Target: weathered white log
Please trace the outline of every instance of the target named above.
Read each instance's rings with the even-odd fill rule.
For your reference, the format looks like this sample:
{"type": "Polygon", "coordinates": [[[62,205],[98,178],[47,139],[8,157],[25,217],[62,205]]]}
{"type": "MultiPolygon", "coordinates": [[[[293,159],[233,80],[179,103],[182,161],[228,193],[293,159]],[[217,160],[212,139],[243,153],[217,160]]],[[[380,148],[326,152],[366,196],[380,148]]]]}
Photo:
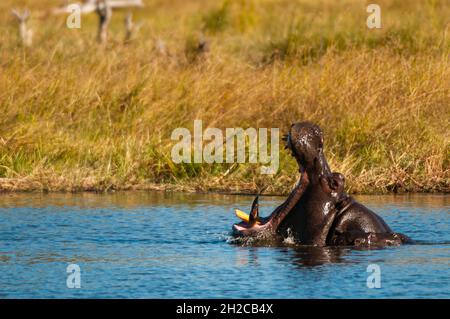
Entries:
{"type": "Polygon", "coordinates": [[[19,34],[22,44],[26,46],[31,46],[32,44],[33,30],[29,28],[27,22],[30,16],[30,12],[27,8],[23,13],[19,13],[19,12],[13,8],[12,13],[17,19],[19,23],[19,34]]]}

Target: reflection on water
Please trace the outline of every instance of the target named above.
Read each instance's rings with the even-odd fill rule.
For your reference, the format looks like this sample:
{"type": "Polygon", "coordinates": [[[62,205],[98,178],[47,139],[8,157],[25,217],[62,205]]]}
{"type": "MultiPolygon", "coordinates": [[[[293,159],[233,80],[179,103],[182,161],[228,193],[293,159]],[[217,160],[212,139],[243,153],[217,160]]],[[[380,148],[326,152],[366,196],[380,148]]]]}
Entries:
{"type": "MultiPolygon", "coordinates": [[[[449,217],[450,195],[357,196],[359,200],[379,213],[395,231],[405,233],[420,244],[380,249],[353,249],[346,247],[329,247],[321,248],[308,246],[262,247],[241,246],[229,244],[229,231],[235,219],[233,209],[237,207],[247,210],[252,202],[252,196],[175,194],[151,192],[133,192],[109,194],[0,194],[0,297],[39,297],[170,298],[182,297],[289,298],[348,298],[425,297],[450,298],[450,237],[449,217]],[[69,289],[66,285],[66,266],[71,263],[79,264],[82,274],[82,289],[69,289]],[[376,263],[382,268],[382,289],[367,289],[367,265],[376,263]]],[[[274,207],[282,201],[283,197],[262,197],[261,202],[263,215],[269,214],[274,207]]]]}

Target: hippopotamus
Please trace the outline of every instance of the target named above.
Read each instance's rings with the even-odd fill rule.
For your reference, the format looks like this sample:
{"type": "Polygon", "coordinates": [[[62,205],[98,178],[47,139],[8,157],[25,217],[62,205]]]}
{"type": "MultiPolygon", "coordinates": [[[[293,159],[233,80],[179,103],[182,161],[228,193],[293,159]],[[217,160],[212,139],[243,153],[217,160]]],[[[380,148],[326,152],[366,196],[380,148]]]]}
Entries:
{"type": "Polygon", "coordinates": [[[407,236],[393,231],[380,216],[357,201],[345,192],[345,179],[342,174],[331,171],[324,154],[324,140],[323,133],[319,126],[310,122],[293,123],[286,137],[286,148],[290,150],[299,167],[300,177],[287,199],[267,217],[259,217],[258,196],[254,201],[251,210],[249,221],[233,224],[233,234],[237,237],[247,237],[263,239],[278,239],[290,237],[300,244],[319,246],[376,246],[397,245],[412,242],[407,236]]]}

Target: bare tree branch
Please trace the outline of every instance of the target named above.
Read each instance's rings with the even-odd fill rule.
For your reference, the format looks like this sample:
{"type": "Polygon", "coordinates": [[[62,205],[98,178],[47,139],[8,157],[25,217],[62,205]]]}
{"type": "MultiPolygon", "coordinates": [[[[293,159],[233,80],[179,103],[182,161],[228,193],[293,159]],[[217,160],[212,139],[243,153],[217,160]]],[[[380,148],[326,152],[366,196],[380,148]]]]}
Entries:
{"type": "Polygon", "coordinates": [[[13,8],[12,12],[12,16],[13,15],[16,17],[19,24],[19,34],[22,44],[26,46],[31,46],[32,44],[33,31],[28,26],[27,22],[29,19],[30,15],[30,11],[26,8],[23,13],[21,13],[13,8]]]}

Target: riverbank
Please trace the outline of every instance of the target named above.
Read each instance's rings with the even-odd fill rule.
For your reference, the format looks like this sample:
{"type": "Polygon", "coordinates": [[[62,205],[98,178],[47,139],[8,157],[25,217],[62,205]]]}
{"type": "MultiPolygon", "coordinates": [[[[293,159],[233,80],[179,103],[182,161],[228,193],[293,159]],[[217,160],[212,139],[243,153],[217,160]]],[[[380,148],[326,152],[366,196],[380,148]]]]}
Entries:
{"type": "Polygon", "coordinates": [[[262,189],[271,194],[287,194],[297,178],[296,162],[280,146],[280,170],[274,176],[260,175],[258,164],[175,164],[171,158],[173,129],[183,127],[192,131],[195,118],[202,120],[204,128],[279,128],[282,135],[294,121],[309,120],[319,124],[325,133],[324,149],[332,170],[344,173],[349,193],[426,192],[450,192],[450,36],[448,26],[450,4],[446,1],[416,2],[379,1],[382,11],[382,29],[367,29],[367,12],[363,1],[290,1],[272,0],[250,1],[156,1],[134,15],[135,22],[143,25],[131,42],[124,43],[123,13],[113,13],[108,44],[102,46],[95,42],[97,19],[94,14],[83,16],[81,30],[65,28],[65,17],[51,16],[41,19],[32,14],[55,5],[54,1],[47,0],[30,3],[31,15],[30,26],[34,31],[34,45],[28,48],[18,45],[16,22],[9,15],[16,1],[6,0],[0,4],[0,20],[9,22],[0,26],[0,191],[97,191],[147,189],[208,192],[253,193],[262,189]],[[203,53],[197,46],[201,30],[210,49],[203,53]]]}

